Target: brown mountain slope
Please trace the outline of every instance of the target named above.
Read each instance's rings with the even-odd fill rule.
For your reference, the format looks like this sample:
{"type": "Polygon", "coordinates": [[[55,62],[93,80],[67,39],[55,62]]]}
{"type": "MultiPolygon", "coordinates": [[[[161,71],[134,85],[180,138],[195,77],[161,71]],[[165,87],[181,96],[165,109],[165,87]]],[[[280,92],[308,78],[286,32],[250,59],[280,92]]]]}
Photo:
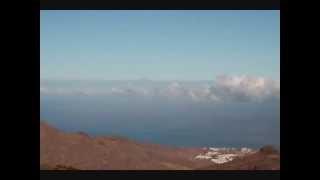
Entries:
{"type": "Polygon", "coordinates": [[[140,143],[124,138],[118,137],[92,137],[84,133],[66,133],[52,127],[44,122],[40,122],[40,169],[43,170],[190,170],[194,169],[205,170],[251,170],[258,169],[271,170],[280,168],[280,155],[270,147],[265,147],[256,153],[237,158],[229,162],[222,164],[216,164],[209,160],[205,159],[199,159],[195,158],[197,155],[206,153],[207,150],[200,148],[174,148],[156,144],[140,143]]]}
{"type": "Polygon", "coordinates": [[[40,163],[44,170],[49,168],[47,167],[69,167],[77,169],[94,170],[105,169],[112,170],[131,169],[129,170],[140,169],[184,169],[186,170],[211,164],[210,162],[196,161],[192,158],[203,150],[199,148],[191,149],[183,149],[173,148],[150,144],[140,144],[133,141],[121,138],[107,137],[91,137],[82,133],[68,133],[62,132],[50,126],[46,122],[41,122],[40,127],[40,163]]]}

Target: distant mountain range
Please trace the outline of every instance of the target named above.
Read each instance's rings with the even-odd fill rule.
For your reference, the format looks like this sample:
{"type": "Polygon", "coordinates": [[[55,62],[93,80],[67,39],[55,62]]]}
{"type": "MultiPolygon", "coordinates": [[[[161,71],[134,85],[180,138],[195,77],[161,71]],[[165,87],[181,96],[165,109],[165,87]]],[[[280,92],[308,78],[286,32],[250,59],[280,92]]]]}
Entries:
{"type": "Polygon", "coordinates": [[[92,137],[87,134],[82,132],[74,133],[63,132],[51,126],[45,122],[41,121],[40,124],[40,170],[280,170],[280,153],[271,146],[266,146],[258,150],[254,150],[246,148],[239,149],[231,148],[180,148],[154,144],[140,143],[126,138],[120,137],[108,136],[92,137]]]}

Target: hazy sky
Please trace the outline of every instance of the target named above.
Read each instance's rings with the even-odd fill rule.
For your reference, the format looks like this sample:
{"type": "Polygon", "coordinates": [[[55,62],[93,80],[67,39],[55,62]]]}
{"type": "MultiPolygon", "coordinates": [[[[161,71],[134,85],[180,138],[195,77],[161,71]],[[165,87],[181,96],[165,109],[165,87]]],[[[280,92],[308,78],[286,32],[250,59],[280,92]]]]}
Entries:
{"type": "Polygon", "coordinates": [[[219,74],[246,75],[269,77],[275,79],[279,79],[280,69],[280,11],[274,11],[80,11],[41,11],[41,79],[96,79],[125,80],[145,78],[155,80],[210,80],[219,74]]]}

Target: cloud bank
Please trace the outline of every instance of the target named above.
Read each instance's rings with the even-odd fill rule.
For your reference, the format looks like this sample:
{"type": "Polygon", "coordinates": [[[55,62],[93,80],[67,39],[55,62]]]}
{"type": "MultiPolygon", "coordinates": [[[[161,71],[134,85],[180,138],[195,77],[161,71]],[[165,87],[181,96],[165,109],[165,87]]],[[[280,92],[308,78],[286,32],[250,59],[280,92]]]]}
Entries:
{"type": "Polygon", "coordinates": [[[135,84],[129,84],[125,86],[121,86],[117,87],[115,86],[103,88],[91,87],[71,87],[67,88],[59,87],[49,87],[40,85],[40,93],[43,95],[79,95],[90,96],[99,95],[130,96],[156,97],[175,98],[185,98],[199,102],[242,102],[257,102],[272,99],[278,100],[280,97],[280,80],[274,80],[262,77],[246,76],[247,75],[239,76],[234,76],[222,75],[217,77],[211,84],[204,84],[193,87],[188,86],[176,81],[172,82],[167,82],[164,86],[158,87],[153,87],[149,85],[135,84]]]}
{"type": "Polygon", "coordinates": [[[276,81],[274,80],[261,77],[241,76],[231,76],[224,75],[216,77],[215,85],[210,88],[210,92],[218,97],[219,99],[237,101],[260,101],[272,98],[280,98],[280,81],[276,81]]]}

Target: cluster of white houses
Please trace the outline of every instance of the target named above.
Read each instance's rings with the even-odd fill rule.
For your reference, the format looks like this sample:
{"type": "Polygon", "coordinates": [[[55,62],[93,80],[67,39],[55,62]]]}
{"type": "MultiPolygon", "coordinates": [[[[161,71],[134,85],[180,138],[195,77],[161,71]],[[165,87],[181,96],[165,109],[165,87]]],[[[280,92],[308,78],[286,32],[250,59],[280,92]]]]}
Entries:
{"type": "Polygon", "coordinates": [[[204,148],[205,150],[209,150],[204,154],[200,154],[195,157],[197,159],[204,159],[212,161],[213,163],[220,164],[228,162],[234,160],[235,157],[238,157],[246,155],[246,154],[255,152],[255,151],[249,148],[239,148],[241,149],[233,148],[215,148],[211,147],[209,148],[204,148]]]}

